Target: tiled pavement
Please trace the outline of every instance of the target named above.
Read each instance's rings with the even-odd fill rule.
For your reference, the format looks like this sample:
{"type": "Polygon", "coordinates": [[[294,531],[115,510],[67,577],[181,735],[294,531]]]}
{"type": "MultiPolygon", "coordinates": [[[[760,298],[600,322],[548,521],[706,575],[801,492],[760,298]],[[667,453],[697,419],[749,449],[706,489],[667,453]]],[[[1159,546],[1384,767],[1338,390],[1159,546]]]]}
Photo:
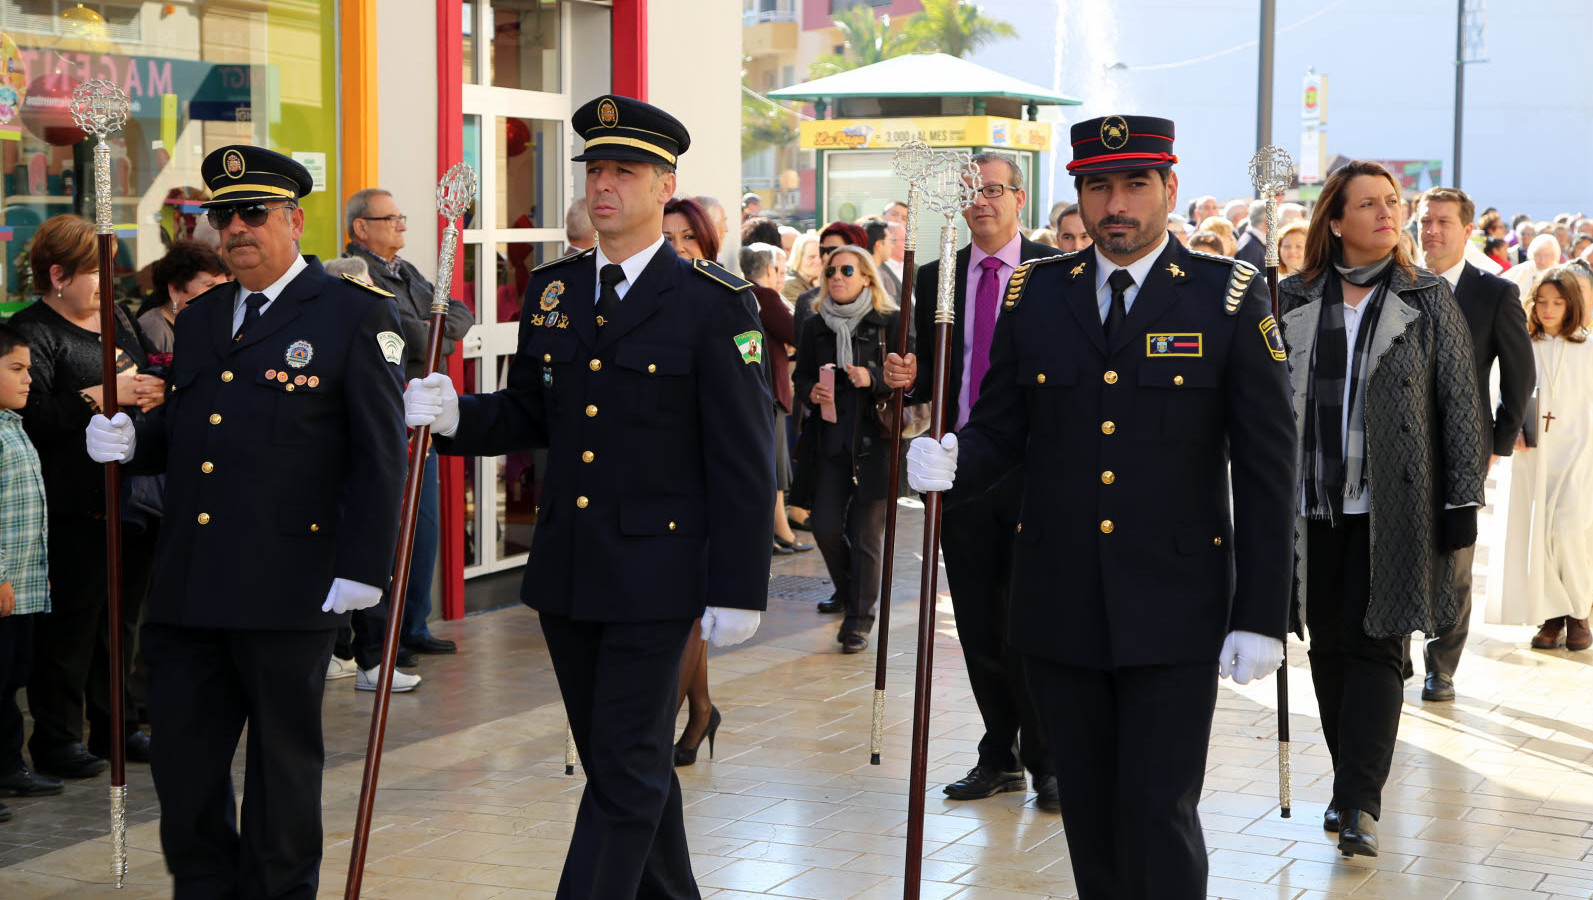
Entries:
{"type": "MultiPolygon", "coordinates": [[[[1329,778],[1302,644],[1290,644],[1295,817],[1277,816],[1275,682],[1239,687],[1223,681],[1202,810],[1211,856],[1210,895],[1223,898],[1505,900],[1593,899],[1593,653],[1535,652],[1525,646],[1531,631],[1477,623],[1461,671],[1459,701],[1424,705],[1412,680],[1380,829],[1384,854],[1377,859],[1341,860],[1318,826],[1329,778]]],[[[715,759],[681,771],[697,876],[706,898],[900,898],[917,604],[919,514],[904,509],[889,653],[888,727],[884,765],[867,764],[874,653],[840,656],[834,638],[835,618],[816,616],[809,601],[775,600],[757,642],[711,656],[713,696],[725,715],[715,759]]],[[[582,779],[562,775],[563,719],[533,614],[517,607],[444,624],[437,631],[463,643],[459,657],[426,660],[421,690],[396,700],[363,896],[377,900],[452,898],[466,900],[552,898],[582,779]]],[[[1074,896],[1060,821],[1015,793],[971,803],[945,801],[938,788],[973,764],[979,728],[960,661],[948,604],[941,602],[938,621],[923,897],[987,900],[1074,896]]],[[[0,898],[162,897],[169,893],[150,809],[130,831],[132,873],[123,892],[107,887],[101,777],[57,798],[15,803],[19,819],[0,828],[0,841],[28,831],[42,846],[0,848],[0,898]]],[[[369,700],[341,681],[328,692],[329,760],[325,794],[327,841],[322,897],[341,897],[369,700]]],[[[780,574],[820,575],[817,553],[776,561],[780,574]]],[[[132,766],[135,807],[152,805],[146,770],[132,766]]]]}

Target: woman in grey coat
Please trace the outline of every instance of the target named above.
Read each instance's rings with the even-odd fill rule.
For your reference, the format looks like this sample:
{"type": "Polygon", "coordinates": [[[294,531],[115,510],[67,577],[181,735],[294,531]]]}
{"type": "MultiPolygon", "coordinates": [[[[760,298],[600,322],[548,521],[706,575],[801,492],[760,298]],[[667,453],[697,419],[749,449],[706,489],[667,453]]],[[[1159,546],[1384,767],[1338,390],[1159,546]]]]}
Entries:
{"type": "Polygon", "coordinates": [[[1323,826],[1337,832],[1342,854],[1377,856],[1376,823],[1394,749],[1402,700],[1404,642],[1413,631],[1435,634],[1455,621],[1458,602],[1452,591],[1453,552],[1475,542],[1477,508],[1482,504],[1485,468],[1471,340],[1461,312],[1443,279],[1414,267],[1400,246],[1399,184],[1380,163],[1355,161],[1335,171],[1326,182],[1309,229],[1303,270],[1281,283],[1280,305],[1300,446],[1300,514],[1296,526],[1296,622],[1309,629],[1312,676],[1325,736],[1334,764],[1334,792],[1323,826]]]}

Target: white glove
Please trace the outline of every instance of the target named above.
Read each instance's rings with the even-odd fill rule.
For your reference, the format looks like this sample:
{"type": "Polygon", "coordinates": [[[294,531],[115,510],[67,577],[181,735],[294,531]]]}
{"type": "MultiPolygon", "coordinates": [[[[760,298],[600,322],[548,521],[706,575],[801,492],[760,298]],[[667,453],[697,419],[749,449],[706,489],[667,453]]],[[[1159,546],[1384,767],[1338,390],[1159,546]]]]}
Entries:
{"type": "Polygon", "coordinates": [[[958,442],[955,433],[947,433],[938,443],[931,437],[918,437],[911,442],[907,456],[907,476],[910,488],[922,492],[935,492],[951,490],[955,478],[958,442]]]}
{"type": "Polygon", "coordinates": [[[128,415],[118,411],[114,416],[108,419],[100,414],[95,414],[86,429],[86,447],[89,456],[98,463],[128,462],[134,455],[136,436],[132,422],[128,415]]]}
{"type": "Polygon", "coordinates": [[[457,395],[451,379],[443,373],[432,372],[423,379],[411,379],[403,396],[406,424],[411,427],[429,426],[434,434],[444,437],[452,436],[457,429],[460,415],[457,395]]]}
{"type": "Polygon", "coordinates": [[[322,607],[322,611],[337,614],[372,607],[380,602],[382,595],[380,588],[341,578],[334,578],[326,600],[322,607]]]}
{"type": "Polygon", "coordinates": [[[1224,641],[1219,660],[1219,673],[1221,677],[1231,677],[1237,684],[1244,685],[1253,680],[1258,680],[1276,672],[1282,663],[1284,652],[1284,643],[1275,638],[1246,631],[1231,631],[1224,641]]]}
{"type": "Polygon", "coordinates": [[[704,638],[717,647],[726,647],[738,644],[750,638],[756,631],[760,623],[761,615],[760,611],[734,608],[707,607],[701,621],[701,632],[704,638]]]}

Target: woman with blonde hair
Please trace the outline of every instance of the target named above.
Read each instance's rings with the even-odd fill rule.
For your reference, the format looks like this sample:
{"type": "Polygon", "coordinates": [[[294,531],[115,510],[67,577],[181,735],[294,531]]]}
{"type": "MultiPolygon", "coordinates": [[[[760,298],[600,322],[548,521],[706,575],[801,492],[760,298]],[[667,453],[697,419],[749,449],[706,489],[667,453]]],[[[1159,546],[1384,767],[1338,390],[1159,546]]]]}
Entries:
{"type": "Polygon", "coordinates": [[[782,299],[794,305],[801,294],[818,286],[821,279],[821,272],[824,264],[819,245],[819,235],[810,231],[799,236],[791,248],[786,280],[781,290],[782,299]]]}
{"type": "Polygon", "coordinates": [[[837,637],[844,654],[865,650],[873,624],[883,557],[883,534],[887,505],[894,493],[889,482],[889,441],[875,407],[890,395],[881,371],[887,347],[896,348],[900,316],[895,302],[884,289],[871,254],[857,245],[835,248],[828,256],[819,293],[799,335],[794,381],[796,393],[810,401],[796,454],[805,461],[793,486],[793,502],[812,510],[809,523],[845,612],[837,637]]]}
{"type": "Polygon", "coordinates": [[[1309,219],[1296,219],[1280,229],[1278,234],[1279,274],[1280,279],[1296,274],[1300,271],[1304,264],[1306,239],[1309,228],[1309,219]]]}

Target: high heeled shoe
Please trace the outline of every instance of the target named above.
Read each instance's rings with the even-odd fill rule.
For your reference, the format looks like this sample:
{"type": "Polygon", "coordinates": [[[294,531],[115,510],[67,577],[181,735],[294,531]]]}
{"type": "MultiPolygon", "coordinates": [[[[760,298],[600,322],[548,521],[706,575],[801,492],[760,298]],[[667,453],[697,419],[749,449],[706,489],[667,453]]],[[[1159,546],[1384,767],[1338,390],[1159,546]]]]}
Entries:
{"type": "Polygon", "coordinates": [[[699,748],[705,738],[709,747],[709,759],[713,758],[716,733],[722,721],[722,717],[717,707],[711,707],[709,720],[704,732],[695,745],[687,746],[684,741],[684,734],[681,741],[677,742],[674,747],[674,766],[680,767],[693,765],[697,759],[699,748]]]}

